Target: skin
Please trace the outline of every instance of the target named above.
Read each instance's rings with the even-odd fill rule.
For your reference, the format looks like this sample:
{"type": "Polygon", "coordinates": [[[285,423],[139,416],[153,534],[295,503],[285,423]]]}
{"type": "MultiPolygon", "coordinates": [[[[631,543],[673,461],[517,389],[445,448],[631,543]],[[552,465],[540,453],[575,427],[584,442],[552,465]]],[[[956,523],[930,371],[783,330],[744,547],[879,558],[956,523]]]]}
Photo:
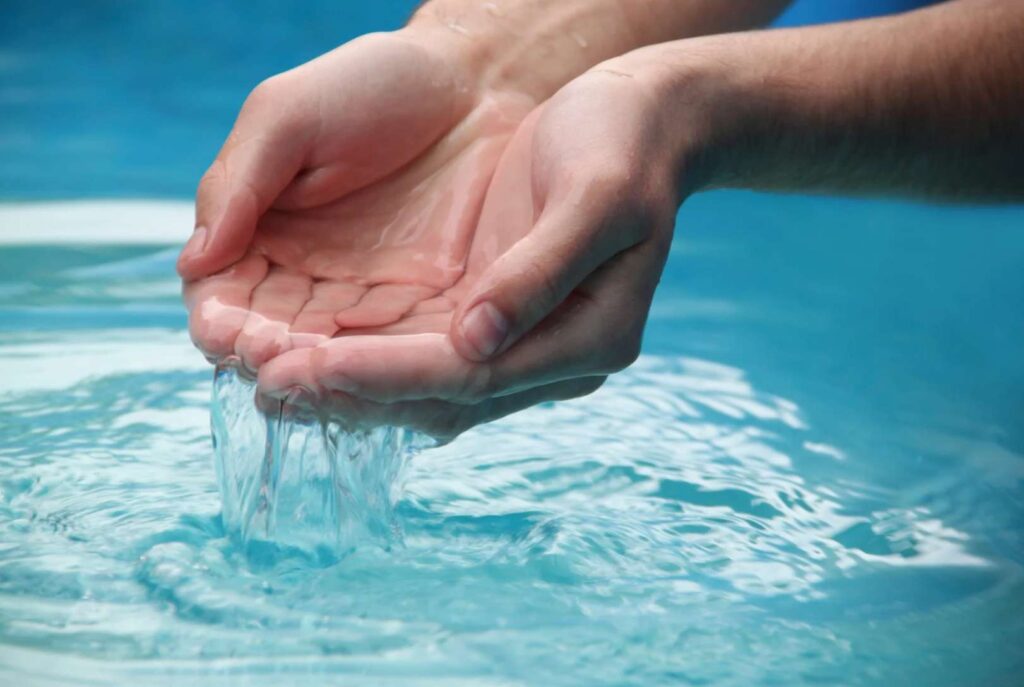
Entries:
{"type": "Polygon", "coordinates": [[[960,0],[899,16],[833,26],[698,38],[655,45],[605,60],[540,102],[520,123],[504,145],[484,195],[461,275],[442,294],[446,308],[416,313],[392,323],[281,352],[258,368],[261,392],[324,415],[412,425],[445,436],[541,400],[569,397],[593,390],[606,375],[631,363],[638,351],[645,317],[670,244],[675,210],[684,197],[701,189],[723,187],[908,194],[932,198],[983,200],[1019,198],[1024,190],[1024,40],[1024,5],[996,0],[960,0]]]}
{"type": "MultiPolygon", "coordinates": [[[[179,258],[192,339],[212,362],[234,361],[246,374],[259,374],[263,393],[280,397],[302,387],[320,413],[355,417],[354,400],[405,407],[362,413],[449,436],[474,423],[535,403],[589,393],[601,383],[602,373],[587,374],[583,380],[557,370],[538,345],[508,358],[508,363],[493,371],[464,357],[493,354],[497,347],[486,344],[493,319],[476,317],[477,328],[462,326],[467,304],[492,264],[529,258],[518,245],[545,212],[549,226],[577,215],[572,204],[590,206],[594,187],[581,199],[558,174],[531,174],[534,133],[543,111],[537,107],[565,82],[600,60],[644,44],[696,32],[742,28],[771,17],[784,2],[651,2],[629,9],[609,0],[581,0],[558,5],[557,12],[540,2],[438,2],[426,4],[404,31],[366,36],[258,86],[245,103],[232,132],[197,192],[197,230],[179,258]],[[535,195],[520,192],[534,180],[535,195]],[[380,385],[361,383],[374,374],[380,385]]],[[[626,246],[609,231],[608,247],[626,246]]]]}
{"type": "Polygon", "coordinates": [[[407,319],[376,332],[336,337],[313,348],[294,349],[267,362],[258,372],[261,392],[330,416],[403,423],[447,439],[472,425],[542,401],[574,397],[595,390],[607,375],[628,366],[637,357],[646,314],[667,254],[677,199],[671,176],[672,158],[657,146],[660,138],[627,99],[636,94],[632,82],[600,72],[563,90],[527,118],[505,150],[484,201],[477,237],[469,256],[465,279],[448,292],[455,309],[407,319]],[[514,346],[489,360],[472,360],[458,353],[449,334],[450,321],[494,289],[528,290],[539,322],[514,346]],[[536,271],[541,266],[577,275],[558,284],[536,271]],[[565,135],[564,123],[573,122],[574,136],[565,135]],[[567,292],[555,291],[573,284],[567,292]]]}
{"type": "Polygon", "coordinates": [[[235,355],[252,373],[272,357],[295,347],[313,346],[336,334],[391,324],[442,293],[461,277],[484,193],[501,151],[533,103],[522,95],[489,91],[471,97],[463,84],[468,77],[414,43],[396,35],[369,35],[259,86],[245,103],[234,131],[200,185],[197,201],[198,236],[206,245],[189,244],[180,259],[193,339],[212,361],[235,355]],[[381,68],[391,74],[390,83],[363,76],[381,68]]]}
{"type": "Polygon", "coordinates": [[[836,192],[857,195],[899,195],[939,201],[993,202],[1020,201],[1024,188],[1024,3],[998,0],[956,0],[900,15],[824,26],[679,41],[636,51],[615,60],[615,68],[641,81],[674,124],[671,145],[679,162],[679,182],[687,192],[720,187],[836,192]],[[710,124],[694,139],[690,132],[695,117],[710,124]]]}

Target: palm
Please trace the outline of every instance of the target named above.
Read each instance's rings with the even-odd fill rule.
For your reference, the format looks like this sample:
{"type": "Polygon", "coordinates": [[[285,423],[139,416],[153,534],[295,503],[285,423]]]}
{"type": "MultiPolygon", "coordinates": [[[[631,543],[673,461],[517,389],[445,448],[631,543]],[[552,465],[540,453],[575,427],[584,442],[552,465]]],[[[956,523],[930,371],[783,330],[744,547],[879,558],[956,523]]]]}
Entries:
{"type": "MultiPolygon", "coordinates": [[[[209,357],[219,359],[236,354],[251,371],[286,350],[315,345],[330,337],[352,334],[446,330],[459,291],[466,283],[468,259],[485,193],[506,144],[529,106],[512,96],[487,95],[425,152],[401,166],[404,150],[392,142],[404,136],[405,148],[420,146],[433,127],[422,121],[423,108],[411,109],[408,102],[396,103],[384,123],[374,120],[373,135],[381,139],[382,156],[399,161],[397,171],[381,173],[387,166],[379,156],[354,167],[361,175],[383,177],[361,187],[352,165],[340,169],[330,156],[330,143],[320,142],[318,171],[299,175],[260,219],[243,258],[226,270],[186,286],[193,338],[209,357]],[[409,130],[423,131],[419,141],[409,139],[409,130]]],[[[357,140],[358,149],[374,148],[374,140],[357,140]]]]}

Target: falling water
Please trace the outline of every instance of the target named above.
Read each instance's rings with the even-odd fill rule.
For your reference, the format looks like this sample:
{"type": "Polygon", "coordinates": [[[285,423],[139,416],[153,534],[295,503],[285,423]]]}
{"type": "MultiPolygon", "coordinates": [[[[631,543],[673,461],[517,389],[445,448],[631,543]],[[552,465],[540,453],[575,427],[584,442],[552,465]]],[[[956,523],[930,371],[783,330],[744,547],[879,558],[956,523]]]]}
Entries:
{"type": "Polygon", "coordinates": [[[223,506],[224,527],[240,539],[250,552],[261,554],[286,552],[306,554],[331,562],[361,543],[371,542],[387,547],[401,540],[393,509],[401,490],[401,479],[404,465],[420,441],[412,432],[392,427],[348,429],[335,422],[302,416],[286,401],[259,408],[255,400],[255,383],[238,374],[234,365],[221,365],[216,369],[211,402],[211,420],[217,479],[223,506]]]}

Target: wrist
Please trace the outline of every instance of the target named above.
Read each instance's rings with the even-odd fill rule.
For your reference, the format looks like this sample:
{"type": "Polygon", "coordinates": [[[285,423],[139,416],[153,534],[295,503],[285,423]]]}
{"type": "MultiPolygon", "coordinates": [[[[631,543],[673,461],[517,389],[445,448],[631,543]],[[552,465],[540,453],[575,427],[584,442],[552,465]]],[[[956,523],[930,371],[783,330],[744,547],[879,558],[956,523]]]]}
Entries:
{"type": "Polygon", "coordinates": [[[677,38],[693,31],[712,31],[725,20],[701,22],[695,20],[693,9],[680,10],[679,0],[653,0],[643,3],[623,3],[618,0],[561,0],[556,4],[541,0],[497,0],[481,3],[464,0],[430,0],[419,9],[401,32],[409,38],[443,53],[459,64],[475,90],[511,90],[531,96],[537,102],[542,102],[564,85],[596,64],[644,45],[677,38]]]}
{"type": "Polygon", "coordinates": [[[463,8],[463,3],[434,1],[426,3],[400,32],[406,37],[442,55],[458,68],[464,76],[468,87],[478,93],[488,91],[510,91],[527,95],[538,103],[548,98],[563,85],[587,69],[594,61],[589,53],[600,52],[582,33],[572,30],[570,20],[557,13],[536,12],[530,16],[507,16],[494,2],[463,8]]]}
{"type": "Polygon", "coordinates": [[[754,108],[750,101],[749,84],[742,67],[729,58],[728,36],[692,39],[645,47],[595,66],[591,71],[604,71],[630,78],[636,85],[659,124],[657,128],[663,138],[661,145],[672,161],[676,187],[680,200],[701,190],[732,185],[739,152],[739,142],[753,134],[749,124],[754,108]]]}
{"type": "Polygon", "coordinates": [[[419,8],[401,34],[441,55],[463,73],[467,90],[478,93],[490,90],[512,91],[528,96],[536,103],[543,102],[560,88],[599,63],[635,52],[656,56],[661,47],[692,42],[677,40],[689,36],[704,36],[762,26],[785,7],[789,0],[732,0],[728,3],[665,0],[625,3],[620,0],[559,0],[558,4],[545,0],[492,0],[486,3],[466,0],[429,0],[419,8]]]}

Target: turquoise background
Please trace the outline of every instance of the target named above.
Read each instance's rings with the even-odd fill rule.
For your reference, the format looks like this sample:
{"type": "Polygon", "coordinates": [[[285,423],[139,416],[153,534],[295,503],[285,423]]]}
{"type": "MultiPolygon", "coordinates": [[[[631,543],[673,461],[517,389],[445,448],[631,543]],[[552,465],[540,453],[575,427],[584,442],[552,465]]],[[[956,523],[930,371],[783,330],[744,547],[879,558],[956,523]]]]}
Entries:
{"type": "MultiPolygon", "coordinates": [[[[198,0],[127,2],[123,0],[58,0],[54,2],[4,2],[0,24],[0,198],[23,199],[79,197],[191,197],[196,182],[227,133],[247,92],[263,78],[302,63],[364,32],[401,27],[417,3],[405,1],[344,2],[337,0],[203,2],[198,0]]],[[[796,2],[779,23],[796,24],[829,20],[902,8],[915,3],[905,1],[814,1],[796,2]]]]}

